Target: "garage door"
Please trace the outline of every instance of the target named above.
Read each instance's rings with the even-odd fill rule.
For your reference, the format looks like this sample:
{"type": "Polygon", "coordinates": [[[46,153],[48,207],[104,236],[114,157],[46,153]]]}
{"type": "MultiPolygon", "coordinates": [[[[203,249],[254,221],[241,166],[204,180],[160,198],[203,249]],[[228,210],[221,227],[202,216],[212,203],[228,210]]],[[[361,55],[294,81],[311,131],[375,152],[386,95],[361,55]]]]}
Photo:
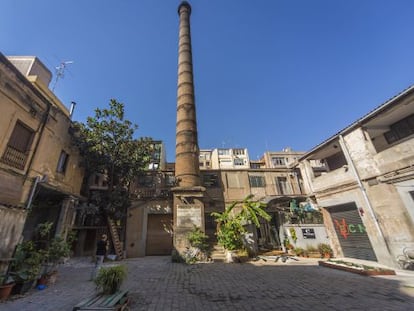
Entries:
{"type": "Polygon", "coordinates": [[[330,212],[334,226],[337,235],[345,257],[348,257],[373,261],[377,261],[377,259],[369,239],[355,203],[353,202],[345,204],[329,207],[330,212]]]}
{"type": "Polygon", "coordinates": [[[146,252],[146,256],[157,255],[171,255],[173,247],[173,243],[171,234],[165,229],[171,228],[172,220],[172,215],[170,214],[166,215],[162,214],[149,214],[148,217],[147,229],[146,252]]]}

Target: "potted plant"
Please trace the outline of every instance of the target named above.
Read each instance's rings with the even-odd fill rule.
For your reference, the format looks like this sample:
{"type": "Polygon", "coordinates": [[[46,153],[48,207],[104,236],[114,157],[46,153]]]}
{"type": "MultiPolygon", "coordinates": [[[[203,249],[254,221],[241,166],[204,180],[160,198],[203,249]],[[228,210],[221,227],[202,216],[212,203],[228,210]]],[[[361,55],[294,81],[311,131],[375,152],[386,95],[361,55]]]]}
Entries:
{"type": "Polygon", "coordinates": [[[39,280],[39,284],[54,284],[56,280],[57,274],[57,266],[62,263],[64,258],[69,257],[71,249],[72,242],[74,241],[75,237],[73,233],[68,234],[66,239],[60,236],[56,236],[50,239],[50,233],[53,227],[53,223],[49,222],[47,223],[38,224],[37,231],[39,238],[37,242],[39,248],[40,248],[39,252],[41,253],[43,258],[42,266],[42,271],[41,276],[39,280]]]}
{"type": "Polygon", "coordinates": [[[307,257],[314,258],[320,258],[320,254],[317,248],[311,245],[308,245],[306,248],[305,254],[306,252],[307,257]]]}
{"type": "Polygon", "coordinates": [[[324,243],[320,243],[319,245],[318,243],[318,250],[322,258],[331,258],[333,255],[333,251],[329,244],[324,243]]]}
{"type": "Polygon", "coordinates": [[[206,261],[209,257],[209,249],[210,247],[208,243],[208,236],[198,227],[194,226],[193,230],[188,234],[188,238],[190,245],[190,247],[187,252],[184,253],[185,257],[184,259],[186,263],[194,263],[200,261],[206,261]]]}
{"type": "Polygon", "coordinates": [[[119,290],[123,282],[126,278],[127,274],[126,267],[122,265],[117,265],[119,266],[105,267],[101,268],[97,276],[94,281],[96,285],[98,290],[99,290],[104,294],[110,295],[114,293],[119,290]]]}
{"type": "Polygon", "coordinates": [[[16,283],[12,290],[12,294],[23,294],[29,290],[32,286],[34,282],[38,277],[40,273],[41,264],[43,257],[41,253],[36,248],[33,241],[24,241],[17,246],[13,262],[11,266],[11,273],[16,283]]]}
{"type": "Polygon", "coordinates": [[[13,287],[15,284],[13,277],[8,273],[5,274],[0,276],[0,301],[3,300],[7,299],[10,295],[13,287]]]}

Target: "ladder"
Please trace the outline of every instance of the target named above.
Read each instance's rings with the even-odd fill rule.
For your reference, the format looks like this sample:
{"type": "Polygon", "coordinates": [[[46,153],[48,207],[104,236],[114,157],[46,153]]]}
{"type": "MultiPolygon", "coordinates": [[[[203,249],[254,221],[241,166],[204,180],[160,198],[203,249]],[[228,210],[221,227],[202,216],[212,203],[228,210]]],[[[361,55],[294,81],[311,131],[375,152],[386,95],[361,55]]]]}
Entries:
{"type": "Polygon", "coordinates": [[[123,251],[122,246],[118,232],[117,228],[113,219],[108,216],[107,217],[108,226],[114,248],[116,254],[118,259],[123,259],[123,251]]]}

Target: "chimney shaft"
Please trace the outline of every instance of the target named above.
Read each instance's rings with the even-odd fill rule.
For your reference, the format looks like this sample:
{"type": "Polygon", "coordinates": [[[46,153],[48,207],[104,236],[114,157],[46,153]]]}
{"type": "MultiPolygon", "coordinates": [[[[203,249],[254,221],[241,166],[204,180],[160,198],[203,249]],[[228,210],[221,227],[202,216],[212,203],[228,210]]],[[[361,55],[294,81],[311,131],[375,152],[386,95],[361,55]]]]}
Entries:
{"type": "Polygon", "coordinates": [[[176,135],[176,156],[175,173],[179,187],[189,187],[200,186],[199,155],[199,151],[197,133],[197,127],[193,76],[192,53],[191,41],[190,24],[191,5],[187,2],[183,1],[178,8],[178,12],[180,21],[179,26],[178,74],[177,97],[177,112],[176,135]]]}

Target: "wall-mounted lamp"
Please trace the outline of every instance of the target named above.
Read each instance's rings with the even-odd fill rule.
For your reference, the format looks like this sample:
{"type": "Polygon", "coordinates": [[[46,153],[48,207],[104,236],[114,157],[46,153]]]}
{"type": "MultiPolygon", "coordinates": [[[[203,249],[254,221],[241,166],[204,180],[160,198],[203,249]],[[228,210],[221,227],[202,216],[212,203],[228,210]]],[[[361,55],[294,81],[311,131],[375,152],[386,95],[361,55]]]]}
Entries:
{"type": "Polygon", "coordinates": [[[363,208],[360,208],[358,209],[361,216],[364,216],[364,212],[363,208]]]}

